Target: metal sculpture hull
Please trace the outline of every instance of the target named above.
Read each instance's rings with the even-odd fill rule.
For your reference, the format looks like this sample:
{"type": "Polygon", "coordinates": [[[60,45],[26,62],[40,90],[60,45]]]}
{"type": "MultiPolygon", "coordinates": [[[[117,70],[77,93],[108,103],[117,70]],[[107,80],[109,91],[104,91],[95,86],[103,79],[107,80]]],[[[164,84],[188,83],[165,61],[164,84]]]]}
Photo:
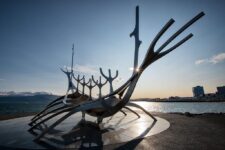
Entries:
{"type": "MultiPolygon", "coordinates": [[[[155,46],[157,42],[160,38],[175,21],[171,18],[155,37],[149,47],[142,63],[138,68],[138,52],[141,42],[139,39],[139,9],[137,5],[136,10],[136,23],[134,31],[129,36],[134,36],[135,40],[135,51],[134,62],[133,73],[129,79],[120,87],[114,91],[112,87],[112,82],[115,78],[111,76],[111,70],[108,77],[104,74],[100,68],[101,73],[106,80],[110,82],[110,94],[103,96],[99,95],[99,98],[93,100],[90,92],[89,96],[84,94],[84,85],[88,86],[83,79],[83,86],[82,95],[78,89],[78,85],[76,91],[73,96],[73,94],[68,95],[68,97],[72,97],[72,102],[65,104],[69,104],[52,110],[53,113],[45,113],[45,111],[54,106],[62,103],[60,100],[65,97],[62,97],[52,102],[48,105],[46,109],[41,112],[32,119],[32,123],[29,125],[32,125],[31,130],[43,123],[54,117],[59,115],[65,113],[62,117],[48,127],[43,130],[35,139],[38,140],[55,127],[63,121],[72,115],[78,112],[86,113],[97,118],[98,123],[101,123],[103,118],[111,116],[125,108],[136,114],[138,117],[138,114],[127,106],[139,108],[151,117],[155,122],[156,120],[154,116],[153,116],[146,110],[140,106],[134,103],[130,102],[130,99],[138,81],[138,80],[146,68],[153,63],[169,53],[184,43],[191,38],[193,34],[188,35],[180,41],[173,46],[166,50],[162,51],[164,48],[186,29],[203,16],[205,16],[203,12],[200,13],[188,22],[183,26],[163,43],[156,51],[155,46]],[[34,121],[38,121],[41,117],[43,119],[37,123],[34,121]],[[42,117],[46,115],[45,119],[42,117]]],[[[92,78],[93,82],[101,89],[102,84],[100,80],[99,84],[92,78]]],[[[88,89],[92,89],[94,85],[90,84],[88,89]]],[[[115,75],[118,76],[118,71],[115,75]]],[[[99,94],[102,94],[100,90],[99,94]]]]}

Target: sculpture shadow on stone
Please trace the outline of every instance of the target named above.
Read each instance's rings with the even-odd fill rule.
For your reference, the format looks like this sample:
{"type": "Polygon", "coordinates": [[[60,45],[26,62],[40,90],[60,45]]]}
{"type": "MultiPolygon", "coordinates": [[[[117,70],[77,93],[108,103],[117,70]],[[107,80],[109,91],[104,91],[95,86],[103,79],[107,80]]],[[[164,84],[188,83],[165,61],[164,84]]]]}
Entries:
{"type": "MultiPolygon", "coordinates": [[[[124,116],[117,121],[116,122],[114,127],[111,127],[103,128],[96,123],[91,121],[82,121],[82,120],[75,125],[69,132],[65,133],[59,129],[55,129],[50,132],[49,135],[38,141],[35,141],[35,143],[40,145],[43,147],[52,149],[53,148],[78,148],[80,149],[85,148],[102,149],[104,145],[103,134],[108,134],[108,135],[112,132],[117,132],[121,134],[123,134],[123,130],[114,131],[118,125],[124,126],[125,124],[121,124],[121,120],[126,117],[124,116]]],[[[149,124],[149,125],[143,132],[132,140],[132,144],[135,144],[135,140],[141,141],[150,131],[154,126],[156,122],[154,121],[149,124]]],[[[107,137],[112,141],[118,141],[119,134],[118,137],[113,136],[107,137]]],[[[135,122],[136,118],[128,121],[127,120],[126,124],[131,124],[135,122]]],[[[47,129],[47,125],[44,125],[43,128],[39,128],[40,132],[42,132],[46,127],[47,129]]],[[[105,123],[109,122],[110,118],[105,122],[105,123]]],[[[37,135],[37,132],[32,134],[37,135]]]]}

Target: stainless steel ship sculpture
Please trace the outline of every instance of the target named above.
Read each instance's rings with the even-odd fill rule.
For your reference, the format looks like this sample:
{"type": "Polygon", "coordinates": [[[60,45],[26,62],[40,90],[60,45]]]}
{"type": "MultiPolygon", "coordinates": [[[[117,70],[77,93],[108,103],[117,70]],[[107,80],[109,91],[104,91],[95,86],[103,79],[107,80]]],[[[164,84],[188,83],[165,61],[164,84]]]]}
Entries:
{"type": "MultiPolygon", "coordinates": [[[[99,80],[95,80],[93,76],[88,82],[85,81],[85,77],[80,78],[79,74],[76,78],[72,69],[68,70],[61,70],[68,76],[68,87],[66,95],[62,96],[48,104],[44,109],[32,118],[29,124],[31,127],[28,131],[38,130],[42,124],[46,123],[53,118],[57,116],[62,115],[59,119],[47,127],[41,130],[41,131],[37,136],[35,140],[39,140],[54,128],[66,119],[72,115],[78,112],[82,112],[82,120],[86,119],[85,118],[85,114],[96,117],[97,119],[97,124],[101,123],[104,118],[112,116],[119,112],[126,114],[122,109],[127,109],[135,114],[140,117],[138,113],[131,109],[130,107],[135,107],[142,110],[152,118],[154,122],[158,120],[153,116],[146,110],[137,104],[130,101],[130,98],[140,77],[146,68],[154,62],[158,60],[172,51],[190,39],[194,35],[191,33],[189,34],[180,41],[168,49],[164,50],[166,46],[170,43],[185,30],[204,15],[203,11],[197,15],[183,26],[176,32],[165,41],[158,49],[155,49],[155,45],[161,37],[167,30],[175,21],[171,18],[155,37],[151,43],[148,49],[142,64],[138,68],[138,53],[141,42],[139,39],[139,8],[137,5],[136,10],[136,24],[134,30],[129,36],[134,36],[135,42],[135,50],[133,72],[131,76],[124,84],[114,91],[112,84],[113,80],[119,75],[117,70],[115,77],[111,77],[111,70],[109,70],[109,76],[107,77],[100,67],[100,73],[106,80],[103,84],[99,76],[99,80]],[[109,81],[110,91],[108,95],[103,96],[101,90],[105,84],[109,81]],[[99,90],[99,94],[97,99],[92,97],[92,89],[96,86],[99,90]],[[85,87],[88,87],[89,91],[89,95],[85,94],[85,87]],[[72,81],[74,79],[76,82],[76,88],[72,81]],[[79,90],[79,85],[82,85],[82,90],[79,90]],[[71,95],[68,91],[72,91],[71,95]]],[[[72,55],[72,61],[71,68],[73,68],[73,54],[72,55]]],[[[74,54],[74,45],[73,47],[73,52],[74,54]]]]}

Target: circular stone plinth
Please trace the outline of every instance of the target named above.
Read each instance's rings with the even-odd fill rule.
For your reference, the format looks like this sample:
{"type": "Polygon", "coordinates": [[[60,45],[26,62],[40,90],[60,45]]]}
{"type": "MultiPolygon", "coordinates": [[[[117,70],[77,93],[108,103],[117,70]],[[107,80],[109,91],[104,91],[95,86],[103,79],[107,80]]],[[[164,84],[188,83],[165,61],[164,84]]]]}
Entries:
{"type": "Polygon", "coordinates": [[[86,115],[86,122],[81,122],[81,115],[82,114],[78,113],[70,117],[60,124],[49,133],[44,136],[39,142],[34,142],[35,137],[35,133],[39,134],[41,129],[45,128],[64,115],[57,116],[55,119],[48,122],[39,129],[33,130],[35,132],[28,132],[29,127],[28,124],[32,116],[8,120],[4,121],[0,121],[0,146],[17,148],[34,149],[57,148],[70,148],[91,147],[98,146],[102,147],[103,145],[116,144],[130,141],[136,139],[154,135],[164,131],[169,128],[170,124],[167,120],[157,117],[157,121],[155,123],[152,118],[146,114],[141,113],[139,118],[134,114],[126,111],[127,115],[126,117],[121,113],[116,113],[113,117],[105,118],[99,127],[96,123],[96,118],[86,115]]]}

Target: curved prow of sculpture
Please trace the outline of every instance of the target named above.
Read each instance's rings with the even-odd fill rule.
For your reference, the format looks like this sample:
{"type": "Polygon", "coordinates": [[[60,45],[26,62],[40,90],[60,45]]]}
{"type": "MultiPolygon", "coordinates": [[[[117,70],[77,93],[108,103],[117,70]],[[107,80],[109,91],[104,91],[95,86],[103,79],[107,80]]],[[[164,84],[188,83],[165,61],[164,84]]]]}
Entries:
{"type": "Polygon", "coordinates": [[[181,45],[193,36],[194,35],[190,34],[184,38],[176,44],[170,48],[165,51],[161,52],[164,47],[165,47],[172,41],[181,33],[191,25],[203,16],[205,14],[202,12],[200,13],[188,22],[170,37],[165,43],[160,46],[158,50],[155,51],[154,48],[155,45],[160,38],[167,29],[173,24],[174,20],[170,20],[162,29],[156,36],[151,44],[141,65],[139,68],[139,71],[134,73],[133,74],[128,81],[115,91],[112,93],[103,97],[103,99],[107,99],[107,98],[117,94],[120,96],[121,100],[115,107],[113,106],[107,105],[106,101],[102,101],[102,105],[103,105],[109,109],[110,109],[111,113],[115,113],[119,111],[121,109],[128,103],[133,92],[137,83],[139,78],[145,69],[151,64],[157,60],[161,58],[167,54],[181,45]]]}
{"type": "Polygon", "coordinates": [[[92,74],[92,79],[95,84],[96,84],[99,89],[99,94],[98,95],[100,99],[102,96],[102,91],[101,93],[102,88],[108,81],[107,80],[103,83],[102,84],[101,76],[99,76],[99,81],[94,79],[94,77],[92,74]]]}
{"type": "Polygon", "coordinates": [[[194,35],[191,33],[184,38],[173,46],[162,52],[161,51],[170,43],[185,30],[195,22],[201,18],[203,15],[204,17],[204,12],[201,12],[183,26],[169,38],[156,50],[155,51],[155,46],[157,42],[160,38],[167,30],[175,21],[172,19],[169,20],[166,24],[156,36],[150,45],[150,46],[148,49],[147,53],[141,66],[140,65],[140,69],[143,71],[146,68],[152,63],[162,57],[169,53],[184,43],[188,40],[194,35]]]}
{"type": "Polygon", "coordinates": [[[151,64],[157,60],[161,58],[181,45],[191,38],[193,35],[194,34],[190,34],[177,43],[173,46],[166,50],[162,52],[161,52],[163,48],[164,48],[179,35],[186,29],[203,16],[204,16],[204,12],[201,12],[192,19],[189,21],[176,32],[163,44],[155,51],[154,49],[157,42],[160,38],[174,22],[173,18],[172,20],[171,18],[156,36],[150,45],[150,46],[148,49],[144,59],[142,63],[139,68],[139,71],[134,73],[126,83],[125,83],[119,88],[112,93],[103,97],[104,98],[110,97],[110,96],[118,94],[124,101],[121,101],[123,104],[128,102],[132,94],[138,80],[140,76],[147,67],[151,64]],[[125,96],[123,96],[125,92],[126,90],[126,92],[125,96]]]}
{"type": "Polygon", "coordinates": [[[108,69],[108,72],[109,76],[107,76],[103,73],[102,68],[100,68],[100,72],[103,77],[109,82],[110,88],[110,93],[113,93],[113,87],[112,83],[118,76],[118,70],[116,70],[116,74],[113,78],[111,74],[111,69],[108,69]]]}
{"type": "MultiPolygon", "coordinates": [[[[139,68],[139,72],[137,72],[134,74],[132,76],[128,81],[112,94],[116,94],[116,93],[120,95],[121,98],[123,94],[124,94],[125,90],[129,87],[130,81],[135,80],[135,78],[139,78],[139,77],[144,70],[151,64],[157,60],[161,58],[175,49],[184,43],[188,40],[194,35],[192,34],[190,34],[188,35],[180,41],[173,46],[162,52],[161,51],[171,42],[186,29],[199,19],[204,16],[204,12],[201,12],[189,21],[176,32],[164,43],[156,50],[154,49],[157,42],[160,38],[175,21],[172,19],[169,20],[166,24],[160,31],[153,40],[148,49],[144,59],[140,67],[139,68]]],[[[131,92],[128,92],[128,95],[132,96],[129,93],[131,92]]],[[[132,89],[131,91],[133,92],[132,89]]]]}

